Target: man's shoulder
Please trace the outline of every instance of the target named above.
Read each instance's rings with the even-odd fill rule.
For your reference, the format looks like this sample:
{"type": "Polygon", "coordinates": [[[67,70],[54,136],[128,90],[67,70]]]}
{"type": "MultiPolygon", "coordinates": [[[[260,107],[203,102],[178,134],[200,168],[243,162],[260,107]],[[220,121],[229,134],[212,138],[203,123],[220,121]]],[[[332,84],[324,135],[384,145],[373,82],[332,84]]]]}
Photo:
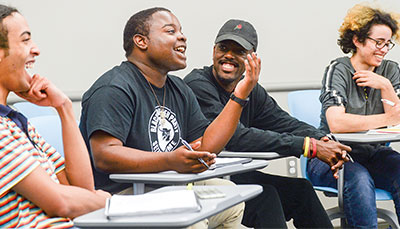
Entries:
{"type": "Polygon", "coordinates": [[[205,81],[210,81],[210,77],[211,67],[207,66],[202,67],[204,68],[196,68],[194,69],[188,74],[184,77],[184,81],[188,84],[192,83],[192,82],[204,80],[205,81]]]}
{"type": "Polygon", "coordinates": [[[128,88],[135,87],[137,79],[136,75],[138,74],[134,67],[130,66],[126,60],[119,65],[115,66],[101,75],[93,84],[84,94],[82,100],[83,101],[91,97],[94,93],[100,89],[111,88],[117,88],[123,91],[135,91],[128,88]]]}

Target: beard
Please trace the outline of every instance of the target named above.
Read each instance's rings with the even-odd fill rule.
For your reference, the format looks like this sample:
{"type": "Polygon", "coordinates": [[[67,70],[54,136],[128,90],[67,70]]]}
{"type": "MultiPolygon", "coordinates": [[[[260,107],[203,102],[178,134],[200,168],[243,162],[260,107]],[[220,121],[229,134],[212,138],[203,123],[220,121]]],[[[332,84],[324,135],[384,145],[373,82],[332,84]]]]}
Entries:
{"type": "Polygon", "coordinates": [[[219,82],[220,83],[224,85],[224,86],[228,86],[235,82],[238,79],[234,78],[224,78],[222,77],[218,74],[216,74],[216,77],[219,82]]]}

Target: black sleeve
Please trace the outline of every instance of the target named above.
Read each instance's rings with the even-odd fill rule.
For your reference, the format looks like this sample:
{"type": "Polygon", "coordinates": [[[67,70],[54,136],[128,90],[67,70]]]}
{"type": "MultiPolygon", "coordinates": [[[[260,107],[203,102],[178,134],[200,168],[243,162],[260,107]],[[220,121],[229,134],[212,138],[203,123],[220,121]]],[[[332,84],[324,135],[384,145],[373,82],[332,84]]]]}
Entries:
{"type": "Polygon", "coordinates": [[[111,86],[100,87],[97,91],[96,90],[88,101],[86,115],[87,113],[87,131],[88,139],[95,131],[99,130],[103,131],[119,139],[125,144],[128,135],[131,129],[132,118],[134,115],[134,108],[133,99],[128,96],[122,89],[111,86]]]}
{"type": "MultiPolygon", "coordinates": [[[[261,124],[257,127],[246,127],[240,122],[233,136],[225,148],[231,151],[249,151],[276,152],[283,155],[299,156],[302,152],[304,137],[293,135],[298,134],[306,135],[307,130],[302,130],[302,128],[315,130],[316,136],[312,136],[319,138],[323,136],[323,134],[309,125],[291,118],[288,114],[279,108],[274,100],[268,96],[262,98],[258,98],[262,105],[265,112],[260,113],[261,118],[256,120],[255,123],[261,124]]],[[[224,107],[225,102],[221,100],[218,93],[218,89],[213,83],[202,77],[187,83],[195,93],[201,108],[206,117],[211,120],[215,119],[224,107]]]]}
{"type": "Polygon", "coordinates": [[[257,112],[252,121],[252,126],[265,130],[269,130],[280,133],[290,133],[297,136],[308,136],[319,139],[324,135],[321,131],[310,125],[291,116],[285,111],[281,109],[277,103],[265,90],[265,89],[259,86],[257,91],[254,91],[255,95],[253,95],[253,100],[257,105],[256,110],[257,112]]]}

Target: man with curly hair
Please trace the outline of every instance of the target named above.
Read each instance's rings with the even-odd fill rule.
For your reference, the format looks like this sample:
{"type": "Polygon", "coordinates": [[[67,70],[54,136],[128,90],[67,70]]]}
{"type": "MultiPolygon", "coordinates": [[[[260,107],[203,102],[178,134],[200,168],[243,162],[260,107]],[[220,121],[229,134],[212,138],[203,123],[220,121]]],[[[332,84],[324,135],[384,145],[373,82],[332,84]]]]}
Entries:
{"type": "MultiPolygon", "coordinates": [[[[378,8],[363,4],[358,4],[349,10],[340,29],[339,46],[345,54],[351,53],[351,57],[341,57],[333,60],[325,70],[320,98],[323,107],[321,127],[326,133],[333,132],[357,132],[392,125],[400,124],[400,73],[398,63],[383,58],[394,46],[392,39],[399,39],[399,23],[395,14],[390,14],[378,8]],[[390,105],[382,102],[381,99],[386,99],[395,103],[390,105]]],[[[347,163],[344,176],[344,209],[348,224],[353,227],[362,228],[377,228],[377,215],[375,195],[375,188],[380,188],[388,191],[392,194],[398,218],[400,213],[400,154],[389,147],[382,144],[350,144],[355,163],[347,163]]],[[[313,184],[337,188],[337,181],[332,178],[329,166],[317,159],[310,159],[308,169],[308,174],[313,184]]]]}

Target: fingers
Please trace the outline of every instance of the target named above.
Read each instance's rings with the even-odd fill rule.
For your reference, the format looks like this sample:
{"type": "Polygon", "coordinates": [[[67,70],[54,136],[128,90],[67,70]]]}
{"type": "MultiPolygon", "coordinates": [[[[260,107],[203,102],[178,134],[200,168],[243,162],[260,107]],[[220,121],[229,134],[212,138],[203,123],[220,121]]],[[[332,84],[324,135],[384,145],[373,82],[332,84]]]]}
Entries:
{"type": "Polygon", "coordinates": [[[215,163],[215,159],[213,159],[208,161],[204,160],[208,167],[203,164],[198,160],[192,160],[189,166],[191,172],[196,173],[202,172],[206,170],[212,165],[215,163]]]}
{"type": "Polygon", "coordinates": [[[341,169],[344,163],[344,161],[343,160],[339,160],[332,166],[331,167],[332,172],[333,171],[339,169],[341,169]]]}
{"type": "Polygon", "coordinates": [[[196,150],[200,148],[201,146],[201,141],[196,141],[198,142],[190,143],[190,144],[193,150],[196,150]]]}
{"type": "Polygon", "coordinates": [[[180,148],[184,149],[184,154],[183,154],[185,158],[190,159],[197,160],[198,158],[202,158],[206,160],[210,160],[215,158],[216,156],[216,155],[209,152],[203,151],[192,151],[188,150],[185,146],[181,146],[180,148]]]}
{"type": "Polygon", "coordinates": [[[249,77],[258,79],[259,74],[261,69],[261,60],[254,51],[253,53],[249,54],[247,54],[247,60],[245,60],[246,73],[247,73],[249,77]]]}
{"type": "Polygon", "coordinates": [[[26,92],[24,92],[18,93],[18,95],[30,101],[36,102],[41,100],[47,97],[47,94],[43,92],[47,89],[48,85],[48,80],[45,78],[37,74],[35,74],[32,78],[30,89],[26,92]]]}
{"type": "Polygon", "coordinates": [[[326,136],[325,136],[320,139],[321,140],[325,142],[328,142],[330,139],[326,136]]]}
{"type": "Polygon", "coordinates": [[[346,145],[340,144],[341,145],[341,149],[347,151],[347,152],[351,152],[352,150],[352,148],[351,147],[346,145]]]}
{"type": "Polygon", "coordinates": [[[337,169],[333,171],[333,175],[335,179],[338,179],[339,177],[339,169],[337,169]]]}

